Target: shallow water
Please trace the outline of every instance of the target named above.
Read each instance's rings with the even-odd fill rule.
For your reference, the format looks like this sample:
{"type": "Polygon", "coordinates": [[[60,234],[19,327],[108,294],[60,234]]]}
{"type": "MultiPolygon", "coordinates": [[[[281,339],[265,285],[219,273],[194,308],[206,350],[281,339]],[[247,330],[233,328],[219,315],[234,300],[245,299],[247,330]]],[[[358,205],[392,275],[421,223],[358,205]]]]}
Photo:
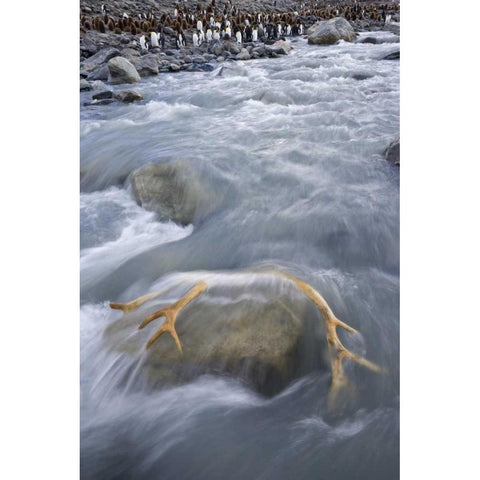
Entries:
{"type": "Polygon", "coordinates": [[[394,35],[385,32],[367,33],[387,42],[380,44],[341,44],[329,47],[310,47],[300,38],[289,57],[222,64],[214,72],[166,74],[147,78],[134,87],[145,95],[143,104],[81,108],[81,462],[83,478],[187,479],[398,478],[399,226],[399,173],[382,158],[382,151],[399,133],[399,62],[378,60],[399,48],[394,35]],[[103,330],[120,315],[107,307],[110,300],[128,300],[157,286],[168,287],[181,281],[192,282],[203,275],[197,271],[243,269],[265,263],[289,267],[319,289],[338,316],[361,331],[363,354],[388,369],[388,375],[379,376],[355,367],[348,373],[357,386],[355,406],[333,419],[321,407],[330,381],[328,372],[319,371],[299,379],[274,398],[263,398],[234,379],[205,376],[189,384],[154,392],[131,387],[140,372],[127,358],[104,347],[103,330]],[[200,215],[195,224],[184,227],[159,221],[154,214],[135,205],[125,179],[135,167],[154,162],[170,162],[180,159],[190,163],[207,189],[215,194],[214,207],[200,215]],[[120,381],[128,370],[132,382],[120,381]]]}

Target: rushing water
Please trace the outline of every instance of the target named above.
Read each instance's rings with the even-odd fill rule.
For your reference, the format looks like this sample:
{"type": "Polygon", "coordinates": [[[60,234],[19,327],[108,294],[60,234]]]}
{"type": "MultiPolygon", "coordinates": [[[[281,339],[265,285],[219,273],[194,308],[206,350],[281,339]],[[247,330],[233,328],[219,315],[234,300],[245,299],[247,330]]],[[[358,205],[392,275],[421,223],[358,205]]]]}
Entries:
{"type": "Polygon", "coordinates": [[[212,72],[167,74],[145,79],[136,87],[146,98],[142,104],[89,107],[81,109],[81,447],[82,477],[92,479],[393,479],[398,477],[399,389],[398,380],[399,326],[399,172],[382,158],[382,151],[399,133],[399,62],[379,59],[398,49],[397,38],[388,32],[368,33],[384,42],[377,44],[343,44],[327,47],[311,47],[302,39],[293,42],[295,49],[288,57],[224,64],[212,72]],[[170,286],[180,278],[199,276],[194,272],[243,269],[265,263],[290,267],[321,290],[335,312],[361,331],[367,357],[387,368],[389,375],[381,376],[356,369],[357,405],[340,417],[330,418],[319,407],[319,397],[324,395],[329,374],[321,372],[302,377],[274,398],[263,398],[234,379],[204,375],[191,383],[154,392],[135,388],[119,380],[131,365],[119,354],[105,348],[102,333],[119,315],[108,308],[108,301],[132,298],[151,290],[154,285],[170,286]],[[130,172],[143,164],[180,160],[189,162],[207,189],[216,194],[213,204],[193,225],[183,227],[163,222],[134,203],[125,181],[130,172]]]}

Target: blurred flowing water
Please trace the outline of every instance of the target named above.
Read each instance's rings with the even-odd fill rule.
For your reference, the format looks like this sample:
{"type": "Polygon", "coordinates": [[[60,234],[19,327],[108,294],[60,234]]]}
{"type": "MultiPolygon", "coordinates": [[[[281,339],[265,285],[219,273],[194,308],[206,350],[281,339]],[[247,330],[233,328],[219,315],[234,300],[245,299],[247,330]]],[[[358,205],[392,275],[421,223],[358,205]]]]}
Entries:
{"type": "MultiPolygon", "coordinates": [[[[383,44],[340,44],[329,47],[311,47],[302,38],[293,42],[294,52],[282,58],[223,64],[208,73],[181,73],[147,78],[135,87],[145,96],[142,104],[81,107],[81,478],[96,479],[398,479],[399,415],[399,172],[383,159],[382,152],[399,134],[399,62],[380,59],[398,49],[397,38],[388,32],[367,33],[383,44]],[[223,271],[257,266],[263,263],[289,267],[320,290],[339,317],[361,331],[365,356],[387,368],[388,375],[380,376],[356,367],[348,373],[357,387],[355,407],[332,419],[320,406],[328,388],[329,372],[317,371],[294,382],[276,397],[264,398],[233,378],[203,376],[188,384],[152,391],[131,387],[140,373],[125,356],[105,348],[103,330],[120,315],[108,308],[108,301],[127,300],[151,290],[154,285],[171,286],[181,279],[201,277],[198,271],[223,271]],[[180,160],[189,162],[206,187],[215,193],[216,208],[193,225],[183,227],[163,221],[135,204],[126,180],[131,171],[144,164],[180,160]],[[126,371],[133,382],[124,382],[126,371]]],[[[91,97],[82,93],[82,103],[91,97]]]]}

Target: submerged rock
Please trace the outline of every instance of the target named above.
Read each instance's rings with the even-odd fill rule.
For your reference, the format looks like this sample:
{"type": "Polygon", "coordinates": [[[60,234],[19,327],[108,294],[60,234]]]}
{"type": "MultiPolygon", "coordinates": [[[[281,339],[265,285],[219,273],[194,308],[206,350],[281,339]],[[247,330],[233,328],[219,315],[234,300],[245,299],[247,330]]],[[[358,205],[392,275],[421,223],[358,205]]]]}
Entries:
{"type": "Polygon", "coordinates": [[[134,66],[126,59],[122,57],[114,57],[108,61],[107,65],[109,70],[109,76],[108,80],[110,84],[135,83],[140,81],[140,76],[134,66]]]}
{"type": "Polygon", "coordinates": [[[147,341],[159,327],[158,323],[139,331],[139,325],[147,314],[164,307],[165,303],[150,306],[148,311],[128,313],[110,325],[105,332],[105,339],[112,349],[126,354],[133,359],[144,352],[144,356],[137,380],[144,382],[152,389],[190,381],[201,374],[229,375],[241,380],[254,390],[265,395],[272,395],[281,391],[294,379],[320,368],[328,370],[327,347],[323,322],[318,312],[307,299],[285,284],[275,292],[271,283],[256,280],[247,286],[250,293],[245,291],[245,284],[228,283],[222,287],[214,287],[196,299],[179,314],[176,324],[176,330],[182,345],[183,355],[179,352],[171,336],[165,333],[145,352],[147,341]]]}
{"type": "Polygon", "coordinates": [[[342,17],[337,17],[332,19],[318,22],[308,29],[308,43],[311,44],[330,45],[335,43],[340,40],[344,40],[350,42],[356,40],[356,34],[349,22],[342,17]]]}
{"type": "Polygon", "coordinates": [[[382,58],[382,60],[396,60],[400,59],[400,51],[397,51],[390,54],[389,54],[382,58]]]}
{"type": "Polygon", "coordinates": [[[387,161],[393,165],[398,166],[400,165],[400,140],[398,139],[392,142],[383,153],[387,160],[387,161]]]}
{"type": "Polygon", "coordinates": [[[113,95],[114,98],[124,103],[130,103],[136,101],[143,100],[143,96],[138,92],[133,90],[120,90],[122,91],[115,92],[113,95]]]}
{"type": "Polygon", "coordinates": [[[187,225],[194,222],[198,208],[204,212],[208,211],[208,205],[212,200],[213,194],[207,191],[201,184],[192,168],[188,164],[178,163],[170,163],[168,164],[154,164],[144,166],[134,171],[130,178],[133,194],[137,203],[146,209],[154,211],[162,218],[171,220],[182,225],[187,225]]]}

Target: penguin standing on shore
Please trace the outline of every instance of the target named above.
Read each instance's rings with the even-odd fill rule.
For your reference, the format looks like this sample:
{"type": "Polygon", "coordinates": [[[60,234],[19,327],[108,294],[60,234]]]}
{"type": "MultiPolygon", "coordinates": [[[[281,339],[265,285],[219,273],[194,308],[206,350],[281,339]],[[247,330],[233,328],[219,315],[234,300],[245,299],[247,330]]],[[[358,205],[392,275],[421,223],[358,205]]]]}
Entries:
{"type": "Polygon", "coordinates": [[[199,41],[198,39],[199,46],[203,44],[205,41],[205,35],[202,29],[201,31],[200,29],[199,34],[199,41]]]}
{"type": "Polygon", "coordinates": [[[212,40],[212,35],[213,37],[212,30],[209,28],[208,27],[206,34],[206,39],[209,44],[212,40]]]}
{"type": "Polygon", "coordinates": [[[192,36],[192,42],[194,47],[198,47],[199,45],[199,38],[197,33],[195,31],[192,36]]]}
{"type": "Polygon", "coordinates": [[[139,40],[140,40],[141,51],[146,52],[148,51],[148,45],[147,43],[144,35],[142,35],[139,40]]]}
{"type": "Polygon", "coordinates": [[[236,34],[236,38],[237,44],[242,44],[242,35],[240,30],[237,30],[236,34]]]}
{"type": "Polygon", "coordinates": [[[258,40],[258,30],[255,24],[252,30],[252,40],[253,42],[257,42],[258,40]]]}
{"type": "Polygon", "coordinates": [[[153,49],[154,48],[158,48],[159,46],[158,37],[156,33],[155,32],[151,32],[150,37],[150,43],[153,49]]]}

